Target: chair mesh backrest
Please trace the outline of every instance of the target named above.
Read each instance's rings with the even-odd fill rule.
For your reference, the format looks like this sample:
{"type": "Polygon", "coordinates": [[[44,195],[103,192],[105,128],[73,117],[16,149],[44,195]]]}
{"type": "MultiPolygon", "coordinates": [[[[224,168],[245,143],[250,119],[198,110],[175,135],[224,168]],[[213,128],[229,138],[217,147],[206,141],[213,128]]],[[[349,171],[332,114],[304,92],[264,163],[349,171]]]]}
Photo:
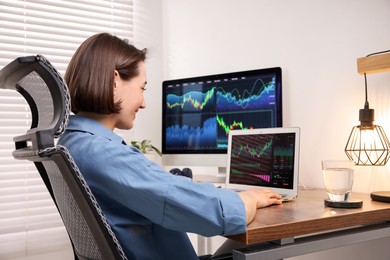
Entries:
{"type": "Polygon", "coordinates": [[[35,56],[21,57],[12,62],[0,71],[0,88],[15,89],[25,98],[29,105],[32,115],[31,129],[27,130],[26,134],[14,138],[16,149],[12,155],[17,159],[22,159],[34,161],[49,191],[51,191],[75,250],[77,256],[81,259],[127,259],[116,237],[102,212],[91,191],[69,153],[65,147],[54,145],[54,139],[62,135],[66,128],[69,119],[70,109],[70,98],[67,85],[60,75],[47,59],[40,55],[35,56]],[[31,141],[32,146],[28,146],[31,141]]]}
{"type": "MultiPolygon", "coordinates": [[[[96,210],[89,212],[95,218],[99,218],[103,221],[95,223],[108,232],[109,239],[113,241],[114,246],[116,247],[118,252],[116,259],[127,259],[115,235],[103,214],[101,209],[84,178],[83,177],[73,159],[65,147],[58,145],[53,148],[47,148],[39,152],[39,156],[50,158],[42,162],[48,174],[61,215],[73,242],[77,255],[81,256],[86,259],[107,259],[107,256],[102,254],[99,250],[93,235],[80,209],[80,204],[84,203],[96,210]],[[80,192],[84,194],[72,193],[69,188],[70,185],[78,185],[81,187],[80,192]],[[84,197],[89,198],[89,201],[79,201],[84,197]]],[[[96,233],[98,230],[94,230],[96,233]]]]}
{"type": "Polygon", "coordinates": [[[88,259],[102,259],[101,254],[90,230],[87,226],[87,224],[77,204],[73,195],[69,189],[61,175],[61,172],[58,165],[52,160],[42,162],[48,174],[53,190],[56,201],[60,211],[62,219],[65,225],[73,243],[76,255],[80,255],[88,259]]]}

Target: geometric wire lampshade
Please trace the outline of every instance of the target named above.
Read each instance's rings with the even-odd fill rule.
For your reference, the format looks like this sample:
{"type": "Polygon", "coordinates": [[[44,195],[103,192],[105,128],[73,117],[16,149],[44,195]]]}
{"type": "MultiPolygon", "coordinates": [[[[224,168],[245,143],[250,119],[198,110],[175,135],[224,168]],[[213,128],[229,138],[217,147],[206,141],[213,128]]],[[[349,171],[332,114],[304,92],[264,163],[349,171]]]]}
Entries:
{"type": "MultiPolygon", "coordinates": [[[[390,50],[387,50],[370,54],[363,58],[359,58],[357,61],[359,74],[364,74],[365,84],[365,100],[364,109],[359,109],[359,117],[360,125],[353,128],[350,135],[346,146],[345,151],[349,159],[354,161],[356,165],[362,165],[383,166],[388,162],[390,155],[390,143],[382,127],[373,124],[374,120],[374,110],[369,108],[366,73],[374,73],[390,71],[390,50]]],[[[385,191],[375,191],[370,194],[372,200],[377,201],[390,203],[390,190],[385,191]]]]}
{"type": "MultiPolygon", "coordinates": [[[[373,125],[374,117],[374,109],[369,109],[368,102],[366,102],[365,107],[359,111],[359,118],[361,122],[361,125],[353,127],[346,146],[345,151],[349,159],[353,161],[357,165],[382,166],[386,164],[389,159],[390,153],[390,143],[382,127],[381,126],[373,125]]],[[[372,200],[390,203],[390,191],[375,191],[370,194],[372,200]]]]}
{"type": "MultiPolygon", "coordinates": [[[[354,161],[356,165],[382,166],[386,164],[390,156],[390,143],[382,127],[374,124],[374,109],[369,108],[368,96],[367,79],[366,74],[364,71],[365,87],[365,99],[364,108],[359,110],[359,117],[360,125],[353,128],[349,137],[347,144],[345,148],[345,152],[350,160],[354,161]]],[[[379,64],[387,66],[389,56],[386,53],[385,61],[382,60],[383,56],[379,56],[380,60],[376,60],[379,64]]],[[[390,52],[390,50],[371,54],[365,58],[375,55],[390,52]]],[[[370,61],[368,68],[372,69],[373,65],[370,61]]],[[[367,59],[371,59],[373,58],[378,59],[378,55],[367,59]]]]}
{"type": "Polygon", "coordinates": [[[386,164],[390,157],[390,143],[382,127],[377,125],[366,126],[360,125],[359,126],[355,126],[352,130],[345,148],[345,151],[349,159],[353,161],[357,165],[382,166],[386,164]]]}

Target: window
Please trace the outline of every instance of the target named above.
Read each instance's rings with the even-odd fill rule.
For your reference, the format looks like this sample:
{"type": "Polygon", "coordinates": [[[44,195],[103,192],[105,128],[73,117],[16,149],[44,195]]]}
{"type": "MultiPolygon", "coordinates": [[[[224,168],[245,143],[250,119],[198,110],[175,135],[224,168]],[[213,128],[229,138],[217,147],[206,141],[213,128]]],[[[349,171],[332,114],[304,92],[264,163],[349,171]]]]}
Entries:
{"type": "MultiPolygon", "coordinates": [[[[20,1],[16,0],[0,0],[0,69],[16,58],[22,56],[41,54],[47,58],[63,76],[67,65],[76,48],[88,37],[98,32],[107,32],[122,38],[133,40],[133,0],[98,0],[94,1],[82,0],[65,1],[49,0],[20,1]]],[[[6,259],[47,252],[59,249],[69,244],[69,240],[58,213],[34,165],[28,162],[15,160],[11,155],[14,149],[13,136],[24,133],[29,127],[31,118],[28,106],[24,99],[14,91],[0,89],[0,259],[6,259]]]]}

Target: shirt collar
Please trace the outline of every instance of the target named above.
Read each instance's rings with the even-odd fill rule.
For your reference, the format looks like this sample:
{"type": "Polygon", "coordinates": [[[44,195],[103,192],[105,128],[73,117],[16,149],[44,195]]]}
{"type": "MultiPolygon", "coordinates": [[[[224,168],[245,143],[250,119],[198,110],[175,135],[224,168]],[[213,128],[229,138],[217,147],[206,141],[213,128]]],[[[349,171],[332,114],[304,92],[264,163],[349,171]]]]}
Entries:
{"type": "Polygon", "coordinates": [[[122,143],[123,139],[112,131],[100,123],[95,120],[86,117],[74,115],[71,115],[70,118],[69,123],[67,127],[67,130],[74,131],[80,131],[90,133],[94,135],[101,136],[115,142],[122,143]]]}

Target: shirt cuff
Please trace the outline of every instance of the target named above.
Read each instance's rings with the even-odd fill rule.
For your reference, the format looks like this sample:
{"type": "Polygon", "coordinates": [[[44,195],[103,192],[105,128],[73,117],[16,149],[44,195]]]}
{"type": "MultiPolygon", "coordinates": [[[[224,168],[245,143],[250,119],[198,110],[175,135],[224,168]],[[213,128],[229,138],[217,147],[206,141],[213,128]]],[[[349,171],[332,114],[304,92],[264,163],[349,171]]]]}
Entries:
{"type": "Polygon", "coordinates": [[[236,191],[220,188],[219,191],[220,200],[225,220],[224,225],[224,235],[231,235],[245,233],[246,231],[246,213],[244,204],[239,196],[236,191]]]}

